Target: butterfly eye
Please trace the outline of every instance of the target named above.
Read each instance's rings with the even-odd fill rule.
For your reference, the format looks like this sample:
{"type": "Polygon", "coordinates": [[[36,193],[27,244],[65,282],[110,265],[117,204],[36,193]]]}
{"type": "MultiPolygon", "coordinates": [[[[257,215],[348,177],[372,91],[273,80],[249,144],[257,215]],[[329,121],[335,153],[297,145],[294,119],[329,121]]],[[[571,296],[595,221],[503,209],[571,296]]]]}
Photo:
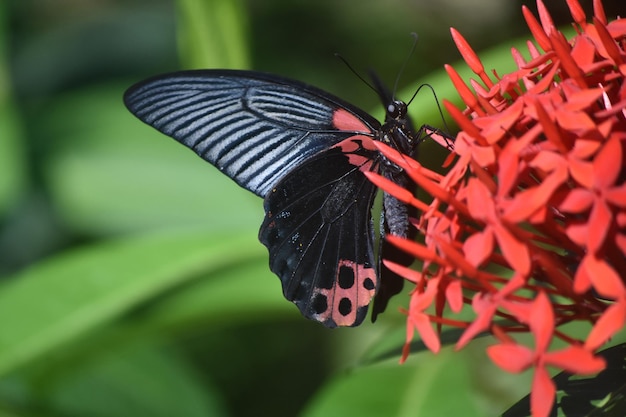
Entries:
{"type": "Polygon", "coordinates": [[[405,117],[407,112],[407,107],[405,103],[401,101],[395,100],[387,106],[387,117],[395,119],[400,119],[405,117]]]}

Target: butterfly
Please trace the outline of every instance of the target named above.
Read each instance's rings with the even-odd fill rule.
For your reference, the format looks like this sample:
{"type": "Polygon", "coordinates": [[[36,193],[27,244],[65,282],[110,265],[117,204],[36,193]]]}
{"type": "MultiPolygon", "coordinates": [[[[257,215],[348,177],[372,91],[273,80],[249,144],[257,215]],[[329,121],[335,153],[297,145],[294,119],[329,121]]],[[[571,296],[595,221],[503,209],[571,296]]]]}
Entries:
{"type": "Polygon", "coordinates": [[[385,106],[386,116],[383,124],[366,112],[325,91],[298,81],[254,71],[228,70],[191,70],[157,76],[135,84],[124,95],[125,106],[139,119],[190,148],[242,187],[264,198],[265,217],[258,238],[268,248],[270,269],[280,278],[285,299],[295,303],[303,315],[328,327],[359,325],[365,317],[370,303],[374,297],[372,320],[386,308],[389,298],[401,291],[403,279],[385,267],[379,259],[383,257],[408,266],[413,258],[386,243],[383,237],[389,234],[411,238],[414,228],[409,228],[409,217],[414,215],[410,208],[384,192],[380,225],[381,244],[375,259],[375,230],[371,212],[377,189],[362,172],[375,171],[404,187],[413,186],[405,172],[380,154],[374,146],[374,141],[383,142],[414,158],[425,128],[415,130],[407,113],[407,105],[393,96],[374,75],[374,87],[385,106]]]}

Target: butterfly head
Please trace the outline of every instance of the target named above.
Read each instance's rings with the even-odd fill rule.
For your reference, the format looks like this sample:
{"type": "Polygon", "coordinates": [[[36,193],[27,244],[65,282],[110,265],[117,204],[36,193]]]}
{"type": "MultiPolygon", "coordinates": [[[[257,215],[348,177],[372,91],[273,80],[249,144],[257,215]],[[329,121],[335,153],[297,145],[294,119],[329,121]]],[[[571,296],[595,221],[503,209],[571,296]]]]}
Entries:
{"type": "Polygon", "coordinates": [[[378,140],[408,155],[413,155],[417,142],[417,137],[413,128],[408,112],[408,108],[406,103],[400,100],[392,99],[385,106],[386,115],[385,122],[378,133],[378,140]]]}
{"type": "Polygon", "coordinates": [[[386,107],[386,121],[394,120],[399,121],[405,120],[407,116],[407,104],[402,101],[398,100],[392,100],[386,107]]]}

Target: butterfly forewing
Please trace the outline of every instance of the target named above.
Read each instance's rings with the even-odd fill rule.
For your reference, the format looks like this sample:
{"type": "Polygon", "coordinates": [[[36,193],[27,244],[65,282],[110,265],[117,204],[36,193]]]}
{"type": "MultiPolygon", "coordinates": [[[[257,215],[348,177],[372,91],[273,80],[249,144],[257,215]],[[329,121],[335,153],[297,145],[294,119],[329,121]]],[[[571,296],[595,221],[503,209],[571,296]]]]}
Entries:
{"type": "Polygon", "coordinates": [[[284,177],[304,160],[353,135],[355,132],[339,128],[333,120],[338,109],[348,110],[351,117],[361,129],[361,133],[371,134],[381,125],[366,113],[323,91],[307,85],[278,77],[250,71],[202,70],[183,72],[152,78],[130,88],[125,95],[125,104],[137,117],[194,150],[197,154],[217,167],[243,187],[263,197],[284,177]]]}

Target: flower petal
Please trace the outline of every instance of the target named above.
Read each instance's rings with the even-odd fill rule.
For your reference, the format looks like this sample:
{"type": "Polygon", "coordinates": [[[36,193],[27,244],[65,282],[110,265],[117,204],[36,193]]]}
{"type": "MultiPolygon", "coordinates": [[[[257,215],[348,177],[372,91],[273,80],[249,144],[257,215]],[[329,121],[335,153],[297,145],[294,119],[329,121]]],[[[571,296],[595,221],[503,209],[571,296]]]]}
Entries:
{"type": "Polygon", "coordinates": [[[413,194],[405,188],[399,185],[395,182],[390,180],[383,176],[371,171],[367,171],[363,173],[368,179],[371,182],[379,188],[404,203],[410,203],[414,198],[413,194]]]}
{"type": "Polygon", "coordinates": [[[556,168],[550,175],[541,182],[538,186],[529,188],[523,191],[518,192],[513,201],[508,207],[504,216],[509,222],[516,223],[521,222],[526,220],[539,210],[545,207],[555,194],[557,189],[569,178],[565,167],[561,166],[556,168]]]}
{"type": "Polygon", "coordinates": [[[606,142],[595,158],[593,163],[594,171],[595,186],[600,189],[608,187],[614,184],[616,181],[622,168],[622,153],[620,141],[617,137],[613,137],[612,139],[606,142]]]}
{"type": "Polygon", "coordinates": [[[585,265],[588,257],[584,257],[577,269],[575,274],[574,281],[573,289],[577,294],[582,294],[588,291],[591,287],[591,278],[589,274],[589,269],[585,265]]]}
{"type": "Polygon", "coordinates": [[[621,279],[619,274],[605,261],[589,253],[584,258],[579,268],[584,268],[591,280],[591,282],[595,290],[602,296],[609,299],[616,299],[626,296],[625,291],[624,284],[621,279]]]}
{"type": "Polygon", "coordinates": [[[512,373],[518,373],[523,371],[532,365],[534,354],[530,349],[524,346],[511,343],[507,343],[487,347],[487,353],[490,358],[496,365],[505,370],[512,373]]]}
{"type": "Polygon", "coordinates": [[[566,234],[573,242],[582,247],[586,246],[588,235],[588,230],[587,223],[578,223],[571,220],[570,224],[566,225],[566,234]]]}
{"type": "Polygon", "coordinates": [[[480,267],[486,259],[487,260],[492,254],[494,241],[493,234],[489,228],[484,231],[475,233],[466,239],[463,245],[463,252],[468,262],[475,267],[480,267]]]}
{"type": "Polygon", "coordinates": [[[493,296],[476,293],[473,299],[472,305],[476,313],[478,313],[476,317],[465,330],[459,339],[456,345],[457,350],[462,348],[478,334],[486,330],[490,327],[493,315],[497,309],[497,307],[493,301],[493,296]]]}
{"type": "MultiPolygon", "coordinates": [[[[582,161],[578,159],[572,155],[568,160],[568,168],[571,175],[582,187],[590,189],[593,187],[594,178],[593,167],[592,163],[582,161]]],[[[575,142],[578,143],[579,139],[575,142]]]]}
{"type": "Polygon", "coordinates": [[[424,344],[428,349],[434,353],[438,353],[441,347],[441,343],[438,336],[433,327],[428,316],[425,314],[419,314],[411,317],[410,322],[414,325],[418,332],[424,344]]]}
{"type": "Polygon", "coordinates": [[[584,213],[590,208],[593,203],[593,194],[586,190],[577,188],[570,191],[565,197],[558,207],[562,211],[569,213],[584,213]]]}
{"type": "Polygon", "coordinates": [[[587,248],[593,253],[597,253],[601,248],[610,229],[610,225],[612,221],[612,212],[604,200],[597,199],[590,214],[588,225],[588,237],[587,248]]]}
{"type": "Polygon", "coordinates": [[[546,353],[543,356],[544,362],[562,369],[568,372],[578,374],[593,374],[602,371],[605,367],[605,360],[601,357],[594,356],[592,352],[580,346],[571,346],[558,351],[546,353]]]}
{"type": "Polygon", "coordinates": [[[475,219],[486,220],[495,217],[495,208],[492,196],[487,187],[482,182],[475,178],[470,178],[467,185],[467,203],[469,211],[475,219]]]}
{"type": "Polygon", "coordinates": [[[531,267],[531,261],[529,249],[527,245],[516,237],[501,225],[493,228],[499,246],[503,255],[511,267],[518,273],[526,277],[530,273],[531,267]]]}
{"type": "Polygon", "coordinates": [[[387,235],[385,238],[388,242],[419,259],[427,261],[432,261],[440,263],[443,263],[443,261],[431,247],[423,245],[411,240],[399,237],[392,235],[387,235]]]}
{"type": "Polygon", "coordinates": [[[557,123],[565,130],[579,134],[583,134],[595,128],[596,126],[592,119],[585,113],[581,111],[576,112],[572,111],[556,111],[555,114],[557,123]]]}
{"type": "Polygon", "coordinates": [[[418,271],[391,261],[384,259],[383,263],[389,270],[402,277],[416,284],[422,281],[423,277],[422,273],[418,271]]]}
{"type": "Polygon", "coordinates": [[[454,313],[458,313],[462,310],[463,306],[463,293],[462,284],[460,280],[454,280],[448,284],[445,291],[447,301],[450,308],[454,313]]]}
{"type": "Polygon", "coordinates": [[[607,201],[616,206],[623,209],[626,209],[626,186],[621,186],[610,189],[605,192],[605,197],[607,201]]]}
{"type": "MultiPolygon", "coordinates": [[[[563,108],[570,111],[579,111],[584,110],[588,108],[594,104],[603,94],[603,89],[599,88],[590,88],[586,89],[581,89],[577,90],[573,93],[567,95],[567,100],[563,108]]],[[[581,37],[577,39],[587,39],[581,37]]]]}
{"type": "Polygon", "coordinates": [[[530,314],[528,324],[535,337],[535,347],[536,351],[541,352],[547,350],[552,339],[554,328],[554,313],[550,301],[547,296],[543,291],[540,291],[533,303],[533,307],[530,314]]]}
{"type": "Polygon", "coordinates": [[[626,299],[622,299],[610,306],[602,315],[595,324],[585,342],[585,348],[591,350],[598,348],[624,327],[626,319],[626,299]]]}
{"type": "Polygon", "coordinates": [[[535,371],[533,378],[531,396],[531,412],[533,417],[548,417],[552,409],[555,400],[556,388],[554,383],[551,379],[546,369],[542,367],[538,367],[535,371]]]}

